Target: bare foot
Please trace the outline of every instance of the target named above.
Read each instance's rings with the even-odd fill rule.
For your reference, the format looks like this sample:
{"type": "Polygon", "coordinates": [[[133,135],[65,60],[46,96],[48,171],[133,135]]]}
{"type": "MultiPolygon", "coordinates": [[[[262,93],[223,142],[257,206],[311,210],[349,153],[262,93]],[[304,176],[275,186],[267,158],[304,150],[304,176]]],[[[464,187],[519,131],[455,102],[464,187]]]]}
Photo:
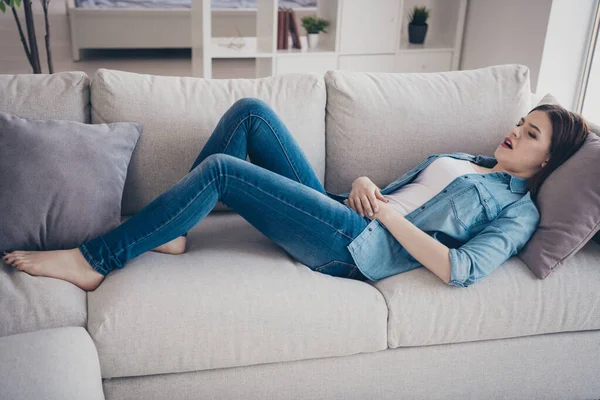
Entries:
{"type": "Polygon", "coordinates": [[[19,270],[35,276],[43,276],[55,278],[67,281],[74,284],[85,291],[92,291],[96,289],[104,279],[105,276],[94,270],[83,256],[78,248],[68,250],[42,251],[14,251],[9,253],[5,253],[3,257],[4,262],[14,267],[19,270]]]}
{"type": "Polygon", "coordinates": [[[158,252],[168,254],[181,254],[185,252],[187,238],[184,236],[180,236],[175,239],[156,248],[152,250],[158,252]]]}

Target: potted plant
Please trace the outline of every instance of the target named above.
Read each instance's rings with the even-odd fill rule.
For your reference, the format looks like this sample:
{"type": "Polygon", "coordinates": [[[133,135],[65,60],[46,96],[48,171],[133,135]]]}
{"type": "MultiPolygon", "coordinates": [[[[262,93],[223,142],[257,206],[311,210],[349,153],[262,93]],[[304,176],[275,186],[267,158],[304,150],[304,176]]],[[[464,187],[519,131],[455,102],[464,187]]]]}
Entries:
{"type": "Polygon", "coordinates": [[[308,48],[316,48],[318,44],[318,35],[321,31],[325,33],[328,32],[324,29],[329,26],[329,21],[311,16],[306,16],[302,18],[302,26],[306,29],[308,36],[308,48]]]}
{"type": "Polygon", "coordinates": [[[430,10],[423,6],[424,7],[415,6],[410,12],[409,16],[410,18],[410,22],[408,27],[409,35],[409,42],[415,44],[421,44],[424,42],[426,34],[428,29],[428,25],[426,22],[429,16],[430,10]]]}

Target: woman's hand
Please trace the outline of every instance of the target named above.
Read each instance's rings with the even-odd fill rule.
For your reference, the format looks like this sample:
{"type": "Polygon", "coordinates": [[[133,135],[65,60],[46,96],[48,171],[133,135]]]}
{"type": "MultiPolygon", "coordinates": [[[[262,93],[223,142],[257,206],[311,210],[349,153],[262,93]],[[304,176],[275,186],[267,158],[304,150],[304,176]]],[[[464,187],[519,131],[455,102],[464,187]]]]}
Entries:
{"type": "Polygon", "coordinates": [[[347,200],[344,201],[345,204],[356,211],[362,216],[368,215],[368,217],[373,217],[373,214],[379,212],[379,200],[385,203],[389,202],[381,193],[379,188],[367,177],[359,177],[353,182],[351,191],[347,200]]]}

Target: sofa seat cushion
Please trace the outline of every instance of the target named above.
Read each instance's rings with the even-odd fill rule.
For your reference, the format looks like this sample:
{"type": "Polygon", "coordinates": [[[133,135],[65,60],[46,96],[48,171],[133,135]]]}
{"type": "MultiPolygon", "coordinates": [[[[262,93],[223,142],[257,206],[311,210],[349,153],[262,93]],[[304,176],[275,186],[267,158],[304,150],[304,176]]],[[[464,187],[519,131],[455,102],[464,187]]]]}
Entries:
{"type": "Polygon", "coordinates": [[[565,267],[555,271],[544,280],[539,280],[518,257],[512,257],[490,275],[487,279],[467,288],[456,288],[446,285],[428,270],[423,267],[373,283],[385,296],[389,309],[388,344],[390,348],[441,344],[505,338],[551,333],[600,329],[600,269],[598,263],[600,256],[600,244],[590,240],[578,253],[565,262],[565,267]]]}
{"type": "Polygon", "coordinates": [[[184,372],[336,356],[379,351],[387,348],[387,307],[382,294],[369,283],[326,275],[312,270],[293,259],[282,249],[234,212],[221,212],[210,214],[188,233],[188,248],[184,254],[176,255],[147,252],[129,261],[124,268],[110,273],[96,290],[88,293],[88,329],[97,347],[103,378],[184,372]]]}
{"type": "Polygon", "coordinates": [[[85,327],[87,320],[86,292],[66,281],[47,277],[33,276],[8,265],[0,259],[0,337],[45,329],[71,326],[78,327],[85,327]]]}
{"type": "MultiPolygon", "coordinates": [[[[123,194],[122,214],[128,215],[134,214],[186,175],[223,114],[239,99],[245,97],[258,97],[272,107],[289,129],[308,159],[323,184],[325,175],[325,116],[326,94],[323,76],[308,74],[291,74],[254,79],[211,79],[150,75],[104,69],[98,69],[91,85],[92,123],[134,121],[142,124],[143,132],[133,153],[123,194]]],[[[218,202],[215,211],[232,210],[218,202]]]]}
{"type": "Polygon", "coordinates": [[[104,400],[104,396],[98,358],[93,342],[83,327],[64,327],[20,334],[0,338],[0,398],[5,399],[36,400],[40,399],[49,400],[104,400]]]}

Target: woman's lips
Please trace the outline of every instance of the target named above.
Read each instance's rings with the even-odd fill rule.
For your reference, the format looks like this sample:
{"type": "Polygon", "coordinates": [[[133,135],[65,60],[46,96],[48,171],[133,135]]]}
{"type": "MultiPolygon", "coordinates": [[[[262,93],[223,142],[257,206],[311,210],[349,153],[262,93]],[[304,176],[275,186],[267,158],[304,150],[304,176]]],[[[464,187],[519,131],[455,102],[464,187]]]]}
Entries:
{"type": "Polygon", "coordinates": [[[505,142],[503,142],[502,141],[501,146],[507,149],[511,149],[510,147],[505,144],[505,142]]]}

